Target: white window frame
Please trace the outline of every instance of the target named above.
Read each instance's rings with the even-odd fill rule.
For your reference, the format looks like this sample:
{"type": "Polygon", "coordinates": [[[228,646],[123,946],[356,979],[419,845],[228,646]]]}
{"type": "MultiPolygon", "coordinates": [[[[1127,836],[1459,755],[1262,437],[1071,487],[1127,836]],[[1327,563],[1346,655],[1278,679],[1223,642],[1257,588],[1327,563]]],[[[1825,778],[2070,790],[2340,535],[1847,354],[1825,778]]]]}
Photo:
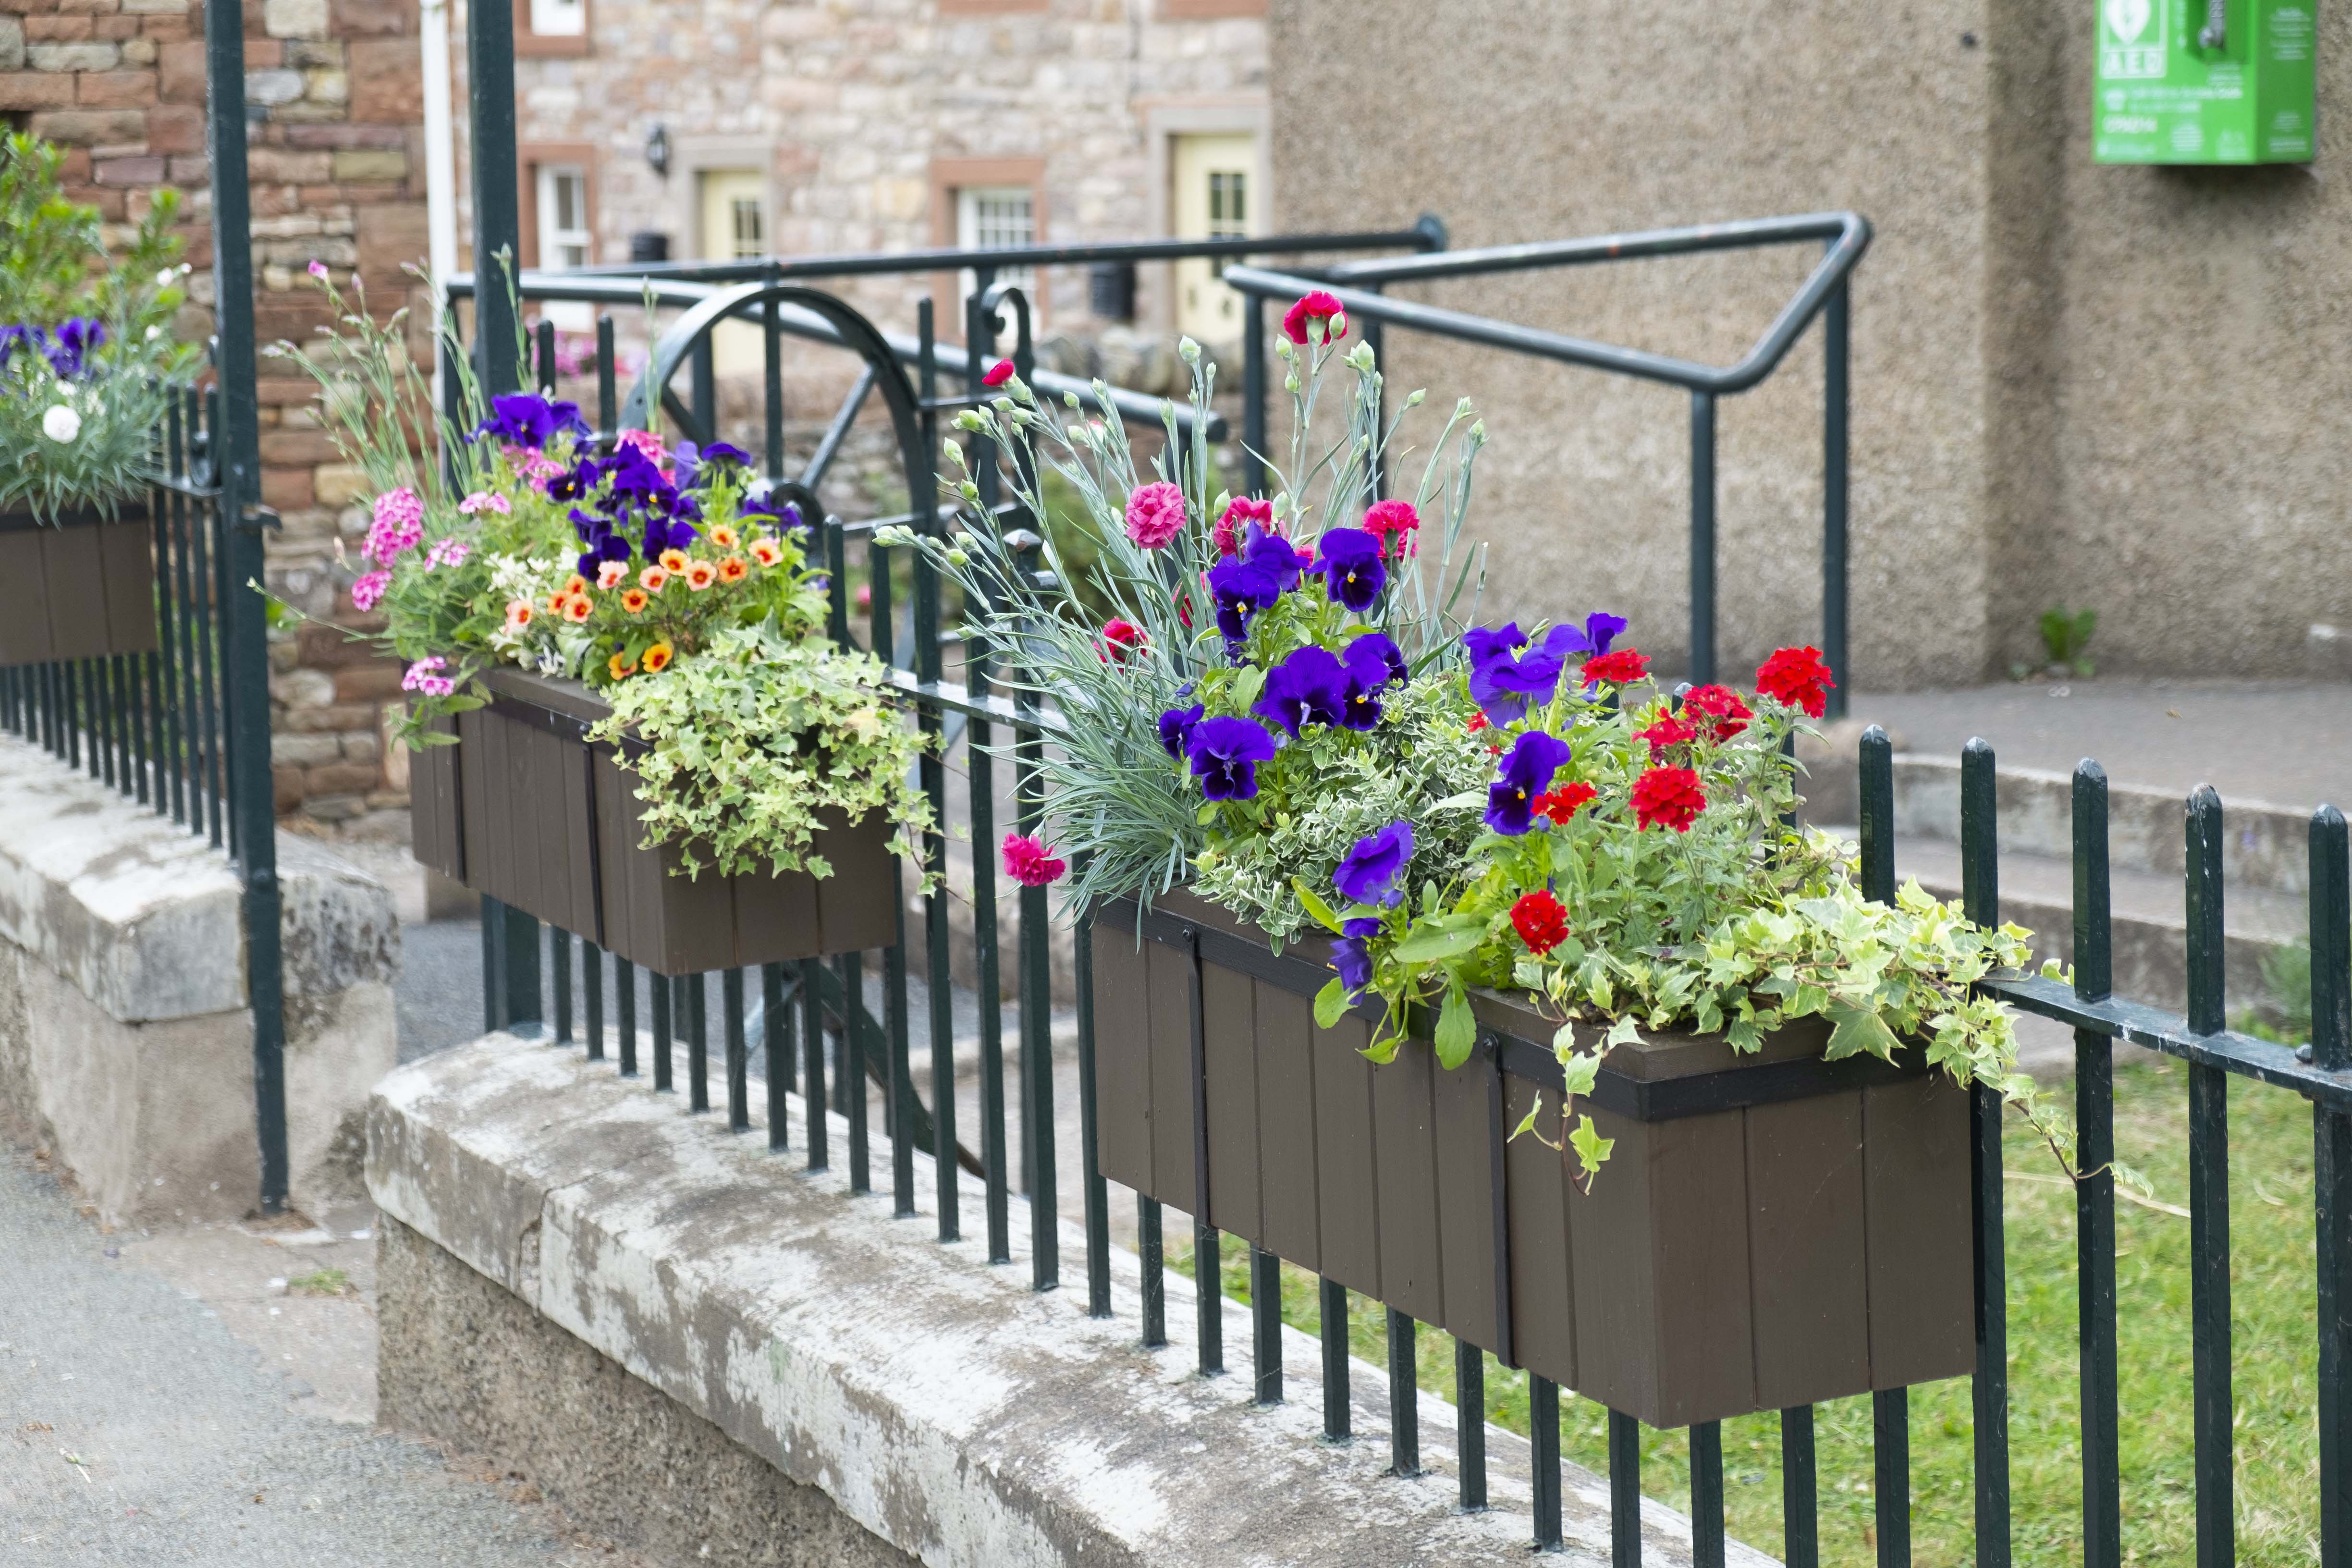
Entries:
{"type": "Polygon", "coordinates": [[[529,0],[529,31],[538,37],[582,37],[585,34],[586,0],[529,0]]]}
{"type": "Polygon", "coordinates": [[[763,259],[768,254],[767,229],[767,204],[763,196],[737,196],[730,198],[730,260],[763,259]],[[747,241],[741,231],[743,212],[748,205],[752,217],[754,232],[747,241]]]}
{"type": "MultiPolygon", "coordinates": [[[[955,189],[957,247],[967,250],[1016,244],[1033,245],[1038,242],[1036,221],[1038,201],[1036,189],[1028,185],[973,185],[955,189]],[[1008,204],[1015,197],[1026,214],[1026,224],[1007,224],[1003,215],[990,210],[992,204],[1008,204]]],[[[1038,310],[1034,269],[1025,266],[999,268],[994,274],[994,282],[1018,285],[1030,298],[1033,322],[1038,310]]],[[[959,309],[977,287],[977,272],[966,268],[959,272],[958,291],[959,309]]],[[[1010,316],[999,315],[999,332],[1013,331],[1010,316]]],[[[962,326],[960,320],[954,330],[960,334],[962,326]]]]}
{"type": "Polygon", "coordinates": [[[592,264],[593,257],[593,235],[589,226],[588,171],[583,165],[568,163],[542,163],[535,169],[539,263],[541,270],[561,271],[592,264]],[[558,184],[567,179],[576,183],[576,226],[565,227],[559,221],[558,184]],[[577,259],[565,257],[567,248],[578,250],[577,259]]]}

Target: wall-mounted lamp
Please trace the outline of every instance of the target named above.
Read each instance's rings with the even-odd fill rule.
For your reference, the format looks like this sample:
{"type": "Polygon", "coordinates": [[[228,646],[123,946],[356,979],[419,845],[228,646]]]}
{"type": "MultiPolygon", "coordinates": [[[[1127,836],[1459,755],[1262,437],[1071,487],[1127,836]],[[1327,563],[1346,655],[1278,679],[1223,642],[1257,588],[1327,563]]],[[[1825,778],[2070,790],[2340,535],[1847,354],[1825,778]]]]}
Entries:
{"type": "Polygon", "coordinates": [[[645,147],[645,159],[658,177],[667,178],[671,160],[671,143],[669,134],[665,125],[656,124],[648,133],[645,147]]]}

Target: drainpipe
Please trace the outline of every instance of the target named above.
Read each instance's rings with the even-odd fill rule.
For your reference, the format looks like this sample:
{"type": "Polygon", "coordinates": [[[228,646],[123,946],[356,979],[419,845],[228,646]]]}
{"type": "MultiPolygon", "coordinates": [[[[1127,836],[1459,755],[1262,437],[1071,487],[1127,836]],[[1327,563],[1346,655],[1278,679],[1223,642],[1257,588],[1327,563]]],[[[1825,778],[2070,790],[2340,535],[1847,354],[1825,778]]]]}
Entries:
{"type": "Polygon", "coordinates": [[[428,263],[436,289],[434,308],[436,326],[444,300],[437,287],[457,271],[458,263],[455,158],[449,37],[449,0],[423,0],[420,19],[425,167],[428,207],[428,263]]]}

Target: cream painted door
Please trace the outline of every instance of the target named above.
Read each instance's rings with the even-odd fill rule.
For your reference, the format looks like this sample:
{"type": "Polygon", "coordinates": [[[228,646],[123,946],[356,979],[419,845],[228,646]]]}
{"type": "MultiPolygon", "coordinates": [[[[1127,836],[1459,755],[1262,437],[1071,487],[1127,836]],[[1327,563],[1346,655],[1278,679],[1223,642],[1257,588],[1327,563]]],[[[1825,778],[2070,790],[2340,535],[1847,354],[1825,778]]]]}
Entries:
{"type": "MultiPolygon", "coordinates": [[[[1256,186],[1258,163],[1255,136],[1247,132],[1183,135],[1172,139],[1172,234],[1181,239],[1240,237],[1265,232],[1256,186]]],[[[1202,342],[1222,344],[1238,342],[1243,311],[1240,296],[1219,281],[1224,264],[1205,258],[1187,258],[1175,263],[1176,314],[1179,331],[1202,342]]]]}
{"type": "MultiPolygon", "coordinates": [[[[762,258],[769,253],[768,184],[765,175],[758,170],[710,170],[700,173],[699,257],[713,261],[762,258]]],[[[760,329],[745,322],[728,322],[714,334],[715,368],[720,375],[757,375],[764,371],[764,347],[760,329]]]]}

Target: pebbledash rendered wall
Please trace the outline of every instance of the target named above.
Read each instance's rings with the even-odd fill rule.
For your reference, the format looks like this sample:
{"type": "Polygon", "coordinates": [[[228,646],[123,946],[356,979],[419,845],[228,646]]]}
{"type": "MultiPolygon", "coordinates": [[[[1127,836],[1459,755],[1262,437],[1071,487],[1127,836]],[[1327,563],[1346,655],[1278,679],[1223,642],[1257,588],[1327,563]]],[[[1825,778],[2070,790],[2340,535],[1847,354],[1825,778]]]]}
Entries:
{"type": "MultiPolygon", "coordinates": [[[[2321,6],[2319,163],[2263,169],[2103,168],[2088,160],[2090,0],[1681,0],[1592,17],[1464,0],[1366,7],[1339,0],[1273,0],[1273,164],[1286,222],[1307,227],[1439,211],[1460,247],[1850,206],[1877,228],[1854,290],[1853,408],[1853,666],[1863,688],[1994,679],[2040,649],[2034,621],[2053,605],[2096,609],[2101,672],[2176,676],[2351,676],[2352,566],[2343,498],[2352,484],[2352,196],[2327,176],[2343,153],[2328,108],[2352,82],[2352,20],[2321,6]]],[[[1495,611],[1555,614],[1603,604],[1633,615],[1643,647],[1678,658],[1686,642],[1687,400],[1677,391],[1396,336],[1391,358],[1401,383],[1476,398],[1496,439],[1481,464],[1478,514],[1513,563],[1489,588],[1495,611]]],[[[1721,405],[1720,635],[1727,670],[1819,627],[1821,361],[1816,330],[1771,384],[1721,405]]],[[[1739,356],[1814,257],[1792,251],[1491,279],[1399,293],[1721,363],[1739,356]]]]}

